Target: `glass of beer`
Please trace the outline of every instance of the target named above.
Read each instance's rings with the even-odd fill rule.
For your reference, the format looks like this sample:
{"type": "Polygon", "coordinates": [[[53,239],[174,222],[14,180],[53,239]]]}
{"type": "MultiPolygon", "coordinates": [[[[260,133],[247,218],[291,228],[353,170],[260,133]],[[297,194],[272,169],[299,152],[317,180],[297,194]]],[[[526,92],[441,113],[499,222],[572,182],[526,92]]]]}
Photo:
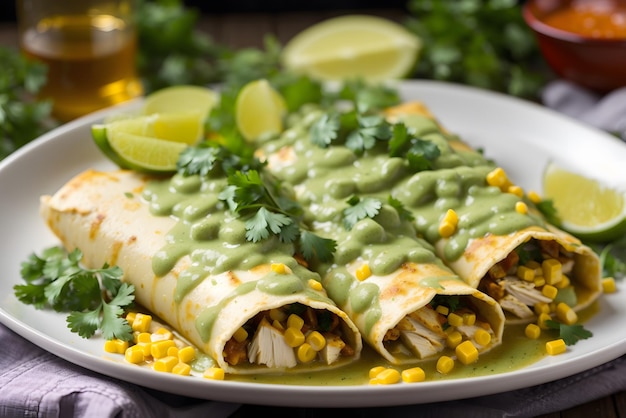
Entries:
{"type": "Polygon", "coordinates": [[[53,103],[52,115],[60,121],[65,122],[94,111],[120,103],[141,95],[143,90],[136,69],[137,36],[133,20],[136,7],[132,0],[17,0],[17,9],[21,50],[28,56],[47,64],[47,82],[40,92],[40,99],[51,99],[53,103]]]}

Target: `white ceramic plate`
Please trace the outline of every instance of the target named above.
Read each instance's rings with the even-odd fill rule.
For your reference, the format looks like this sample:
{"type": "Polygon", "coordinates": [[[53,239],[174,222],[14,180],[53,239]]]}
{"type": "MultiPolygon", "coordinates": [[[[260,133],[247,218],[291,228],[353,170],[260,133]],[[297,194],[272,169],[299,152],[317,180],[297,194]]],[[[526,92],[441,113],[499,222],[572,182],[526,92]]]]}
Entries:
{"type": "MultiPolygon", "coordinates": [[[[600,312],[585,325],[594,333],[593,338],[581,341],[564,354],[547,358],[519,371],[474,378],[384,386],[322,387],[261,384],[218,381],[160,373],[115,361],[103,351],[103,340],[85,340],[67,330],[64,315],[23,305],[14,298],[13,286],[21,282],[19,265],[30,253],[58,243],[38,216],[39,195],[52,193],[78,172],[91,167],[112,168],[92,142],[89,130],[91,125],[109,114],[137,108],[136,102],[85,117],[54,130],[0,162],[0,230],[3,236],[3,249],[0,253],[2,276],[0,283],[0,322],[40,347],[67,360],[97,372],[151,388],[192,397],[234,402],[282,406],[316,407],[322,398],[326,407],[352,407],[383,406],[422,403],[479,396],[536,385],[577,373],[626,354],[626,327],[622,326],[626,313],[626,295],[622,291],[601,297],[600,312]]],[[[423,81],[401,83],[401,90],[405,98],[423,100],[449,129],[458,133],[472,145],[484,148],[486,155],[499,161],[513,180],[525,188],[540,191],[541,172],[550,160],[619,186],[626,185],[626,174],[620,169],[626,159],[626,146],[614,138],[533,104],[502,95],[461,86],[423,81]]]]}

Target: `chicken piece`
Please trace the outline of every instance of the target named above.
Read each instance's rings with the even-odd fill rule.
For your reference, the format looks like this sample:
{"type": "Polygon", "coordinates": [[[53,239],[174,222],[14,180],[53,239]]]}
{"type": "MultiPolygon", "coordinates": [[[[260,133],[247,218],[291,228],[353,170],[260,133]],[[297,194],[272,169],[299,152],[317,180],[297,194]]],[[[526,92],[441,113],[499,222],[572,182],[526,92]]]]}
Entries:
{"type": "Polygon", "coordinates": [[[420,358],[424,358],[429,357],[444,349],[446,336],[439,324],[437,323],[442,332],[437,332],[436,328],[432,330],[422,323],[417,321],[410,316],[406,316],[400,323],[398,327],[401,331],[400,337],[403,343],[420,358]]]}
{"type": "Polygon", "coordinates": [[[286,343],[284,336],[281,331],[274,328],[264,317],[259,324],[252,341],[248,349],[248,356],[250,363],[264,364],[271,368],[288,368],[296,366],[297,360],[293,348],[286,343]]]}
{"type": "Polygon", "coordinates": [[[525,305],[532,306],[539,302],[549,303],[553,300],[541,294],[543,293],[534,287],[534,283],[528,282],[512,277],[507,277],[501,281],[509,295],[515,298],[525,305]]]}
{"type": "Polygon", "coordinates": [[[326,344],[323,349],[319,352],[321,359],[329,365],[333,363],[338,360],[342,353],[342,351],[346,346],[345,342],[338,336],[333,334],[323,334],[326,339],[326,344]]]}
{"type": "Polygon", "coordinates": [[[499,302],[503,310],[511,313],[519,318],[524,319],[534,318],[534,312],[525,304],[521,302],[516,298],[509,294],[508,294],[503,297],[499,302]]]}
{"type": "Polygon", "coordinates": [[[417,321],[422,324],[430,330],[436,333],[441,337],[445,338],[445,334],[443,329],[443,325],[442,315],[440,314],[431,307],[427,305],[419,310],[409,314],[408,316],[412,319],[417,321]]]}

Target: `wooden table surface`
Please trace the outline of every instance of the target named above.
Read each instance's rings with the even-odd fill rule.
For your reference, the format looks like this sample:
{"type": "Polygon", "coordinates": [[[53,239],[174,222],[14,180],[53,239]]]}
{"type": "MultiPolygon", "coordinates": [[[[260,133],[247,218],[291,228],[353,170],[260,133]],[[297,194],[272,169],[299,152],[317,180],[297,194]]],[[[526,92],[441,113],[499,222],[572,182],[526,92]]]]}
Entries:
{"type": "MultiPolygon", "coordinates": [[[[404,16],[404,11],[391,9],[377,10],[362,9],[357,11],[352,10],[276,13],[227,13],[203,16],[197,27],[210,34],[216,42],[236,48],[249,47],[262,47],[264,34],[273,33],[279,41],[285,42],[301,30],[312,24],[333,16],[348,13],[371,13],[401,22],[404,16]]],[[[540,418],[615,418],[626,417],[626,391],[624,391],[562,411],[544,415],[540,418]]],[[[304,418],[339,416],[346,418],[359,418],[358,411],[337,409],[323,410],[279,408],[245,405],[233,415],[239,417],[262,416],[304,418]]],[[[18,46],[18,39],[15,25],[11,22],[0,23],[0,46],[18,46]]]]}

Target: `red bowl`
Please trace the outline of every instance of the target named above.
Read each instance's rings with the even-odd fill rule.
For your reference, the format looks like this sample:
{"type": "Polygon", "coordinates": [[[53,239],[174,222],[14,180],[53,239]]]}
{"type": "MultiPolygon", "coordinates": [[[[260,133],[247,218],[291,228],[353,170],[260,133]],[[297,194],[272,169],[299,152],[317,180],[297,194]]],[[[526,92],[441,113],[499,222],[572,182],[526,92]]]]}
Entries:
{"type": "Polygon", "coordinates": [[[620,87],[626,86],[626,38],[594,38],[555,28],[548,25],[543,21],[546,15],[560,8],[569,6],[572,0],[527,0],[523,7],[523,16],[528,25],[535,33],[539,47],[547,63],[558,76],[584,87],[600,92],[607,92],[620,87]]]}

